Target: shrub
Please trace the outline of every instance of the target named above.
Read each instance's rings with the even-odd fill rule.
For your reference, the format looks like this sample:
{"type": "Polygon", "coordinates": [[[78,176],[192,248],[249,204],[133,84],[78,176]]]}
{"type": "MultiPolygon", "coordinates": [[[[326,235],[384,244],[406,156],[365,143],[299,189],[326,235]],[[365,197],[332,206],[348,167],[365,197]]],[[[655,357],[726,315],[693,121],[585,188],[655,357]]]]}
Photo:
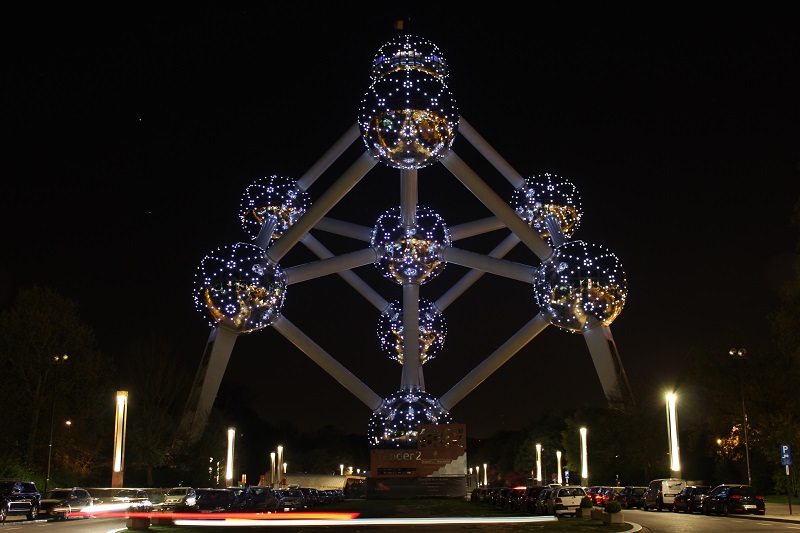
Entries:
{"type": "Polygon", "coordinates": [[[622,504],[618,501],[615,500],[611,501],[605,506],[604,511],[609,514],[618,513],[622,511],[622,504]]]}
{"type": "Polygon", "coordinates": [[[580,507],[586,509],[590,509],[593,507],[593,503],[591,498],[587,496],[585,496],[581,499],[580,503],[580,507]]]}

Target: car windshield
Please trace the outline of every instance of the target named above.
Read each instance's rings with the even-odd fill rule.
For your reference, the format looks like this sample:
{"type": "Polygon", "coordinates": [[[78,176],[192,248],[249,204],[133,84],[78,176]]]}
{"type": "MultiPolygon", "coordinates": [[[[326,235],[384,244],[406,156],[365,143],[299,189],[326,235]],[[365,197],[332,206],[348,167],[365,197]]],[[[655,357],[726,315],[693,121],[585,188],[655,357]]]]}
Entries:
{"type": "Polygon", "coordinates": [[[122,498],[126,497],[130,498],[131,497],[137,497],[137,491],[135,490],[120,490],[116,495],[116,497],[122,498]]]}
{"type": "Polygon", "coordinates": [[[65,499],[70,497],[70,490],[54,490],[46,493],[45,499],[65,499]]]}
{"type": "Polygon", "coordinates": [[[189,489],[185,488],[173,488],[166,494],[169,496],[173,496],[186,495],[189,489]]]}
{"type": "Polygon", "coordinates": [[[755,496],[756,493],[753,487],[740,487],[733,490],[732,489],[732,494],[739,494],[743,496],[755,496]]]}

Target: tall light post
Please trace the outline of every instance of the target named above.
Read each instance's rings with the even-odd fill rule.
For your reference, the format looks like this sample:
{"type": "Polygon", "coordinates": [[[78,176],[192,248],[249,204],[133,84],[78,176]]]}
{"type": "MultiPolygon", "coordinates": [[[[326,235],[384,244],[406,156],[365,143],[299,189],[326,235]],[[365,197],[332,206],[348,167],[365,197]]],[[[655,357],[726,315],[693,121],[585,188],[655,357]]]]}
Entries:
{"type": "Polygon", "coordinates": [[[47,492],[50,479],[53,441],[54,425],[54,419],[57,390],[58,381],[57,379],[59,366],[68,360],[69,356],[65,354],[61,355],[53,356],[51,363],[54,375],[52,389],[52,395],[51,420],[49,441],[48,454],[47,476],[45,482],[44,491],[47,492]]]}
{"type": "Polygon", "coordinates": [[[475,467],[476,477],[476,482],[477,486],[481,486],[480,469],[481,468],[479,464],[478,466],[475,467]]]}
{"type": "Polygon", "coordinates": [[[122,487],[124,483],[124,458],[126,437],[127,419],[128,391],[117,391],[116,396],[115,430],[114,437],[114,446],[112,476],[112,487],[117,488],[122,487]]]}
{"type": "Polygon", "coordinates": [[[670,457],[670,467],[673,477],[681,478],[681,468],[679,454],[676,403],[677,397],[673,392],[666,395],[667,423],[670,457]]]}
{"type": "Polygon", "coordinates": [[[488,486],[487,464],[485,463],[483,464],[484,474],[484,486],[488,486]]]}
{"type": "Polygon", "coordinates": [[[563,484],[562,471],[562,466],[561,462],[562,458],[562,454],[560,450],[556,450],[557,464],[557,483],[559,484],[563,484]]]}
{"type": "Polygon", "coordinates": [[[542,482],[542,463],[541,459],[542,445],[538,443],[535,445],[536,449],[536,479],[539,484],[543,483],[542,482]]]}
{"type": "Polygon", "coordinates": [[[234,447],[235,429],[230,427],[227,431],[228,445],[225,480],[226,478],[226,486],[231,487],[233,482],[234,454],[234,447]]]}
{"type": "MultiPolygon", "coordinates": [[[[739,364],[740,387],[744,422],[743,427],[743,432],[746,455],[746,461],[748,485],[752,484],[749,456],[748,429],[748,419],[745,406],[744,388],[741,367],[739,364]]],[[[742,348],[739,349],[733,348],[729,350],[729,354],[736,360],[743,360],[747,358],[746,350],[742,348]]]]}
{"type": "Polygon", "coordinates": [[[588,464],[587,441],[587,427],[581,427],[579,431],[580,432],[581,452],[581,484],[584,486],[588,486],[588,464]]]}

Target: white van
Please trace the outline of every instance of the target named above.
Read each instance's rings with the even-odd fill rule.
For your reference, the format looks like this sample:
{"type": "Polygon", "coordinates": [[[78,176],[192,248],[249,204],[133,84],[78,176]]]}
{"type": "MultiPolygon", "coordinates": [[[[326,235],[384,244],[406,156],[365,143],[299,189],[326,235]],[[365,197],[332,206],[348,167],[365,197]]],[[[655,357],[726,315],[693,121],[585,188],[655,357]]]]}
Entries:
{"type": "Polygon", "coordinates": [[[658,512],[665,508],[672,510],[674,499],[688,483],[684,479],[672,478],[663,478],[653,480],[649,483],[644,495],[642,508],[645,512],[649,509],[656,509],[658,512]]]}

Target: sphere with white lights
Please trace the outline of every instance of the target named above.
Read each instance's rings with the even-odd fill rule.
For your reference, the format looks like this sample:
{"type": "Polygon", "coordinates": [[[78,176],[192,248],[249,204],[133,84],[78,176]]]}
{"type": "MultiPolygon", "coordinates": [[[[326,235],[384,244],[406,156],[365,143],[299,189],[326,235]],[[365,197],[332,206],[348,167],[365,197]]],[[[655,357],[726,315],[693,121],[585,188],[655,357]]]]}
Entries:
{"type": "Polygon", "coordinates": [[[541,312],[553,325],[570,332],[579,333],[598,323],[609,326],[622,310],[627,296],[627,283],[626,276],[617,257],[602,246],[589,244],[579,240],[565,243],[555,249],[552,259],[541,266],[534,274],[534,287],[536,300],[541,312]]]}
{"type": "Polygon", "coordinates": [[[250,184],[242,195],[240,202],[239,216],[243,229],[252,239],[256,238],[264,225],[266,219],[273,216],[275,222],[273,227],[272,238],[277,239],[298,219],[305,213],[309,203],[307,192],[299,189],[296,181],[292,179],[273,175],[261,178],[250,184]]]}
{"type": "Polygon", "coordinates": [[[559,176],[546,173],[539,176],[527,178],[523,186],[513,192],[512,199],[512,205],[519,216],[538,232],[541,237],[547,239],[552,243],[550,231],[547,225],[548,218],[552,219],[561,229],[562,234],[568,239],[573,235],[578,228],[583,215],[580,196],[572,183],[559,176]]]}
{"type": "Polygon", "coordinates": [[[371,235],[371,246],[380,251],[381,257],[376,264],[385,277],[399,283],[416,283],[423,284],[439,275],[445,267],[445,262],[441,260],[440,253],[443,248],[451,245],[451,238],[449,230],[441,217],[429,208],[424,206],[418,206],[416,212],[416,221],[414,227],[407,227],[403,225],[402,211],[400,207],[391,209],[378,219],[371,235]]]}
{"type": "Polygon", "coordinates": [[[426,39],[411,35],[402,35],[394,38],[380,47],[373,61],[371,78],[373,83],[388,73],[404,70],[416,70],[435,77],[446,84],[448,76],[448,68],[445,60],[438,46],[426,39]]]}
{"type": "MultiPolygon", "coordinates": [[[[446,324],[443,314],[438,311],[432,301],[425,299],[420,299],[418,312],[419,328],[419,352],[420,364],[424,364],[433,359],[443,347],[446,335],[446,324]]],[[[404,337],[403,312],[401,302],[395,300],[379,318],[378,335],[381,345],[381,349],[393,360],[403,363],[404,337]]]]}
{"type": "Polygon", "coordinates": [[[265,251],[261,248],[247,243],[238,243],[234,245],[221,247],[203,259],[195,274],[193,295],[196,309],[211,318],[210,326],[221,326],[240,333],[249,333],[269,326],[279,317],[284,302],[287,283],[283,270],[269,261],[265,251]]]}
{"type": "Polygon", "coordinates": [[[441,56],[431,52],[429,41],[416,42],[411,35],[403,39],[391,41],[382,47],[373,64],[373,81],[361,101],[358,121],[363,140],[370,154],[392,168],[403,169],[418,169],[434,164],[449,154],[458,129],[459,115],[455,101],[446,83],[447,73],[444,61],[441,56]]]}
{"type": "Polygon", "coordinates": [[[418,426],[422,424],[446,424],[452,422],[449,413],[441,407],[438,400],[423,390],[414,388],[398,391],[385,399],[382,404],[371,416],[368,428],[368,438],[370,445],[374,448],[416,448],[418,440],[418,426]]]}

